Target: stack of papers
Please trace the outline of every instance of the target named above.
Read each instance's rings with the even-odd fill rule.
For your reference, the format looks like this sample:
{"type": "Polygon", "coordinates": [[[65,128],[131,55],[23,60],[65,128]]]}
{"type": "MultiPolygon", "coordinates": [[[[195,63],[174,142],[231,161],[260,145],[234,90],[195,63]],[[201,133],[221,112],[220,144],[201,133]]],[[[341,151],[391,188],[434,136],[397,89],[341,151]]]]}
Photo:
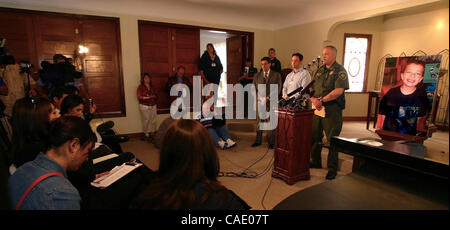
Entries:
{"type": "Polygon", "coordinates": [[[98,178],[92,182],[91,183],[92,186],[97,187],[102,189],[107,187],[126,175],[135,169],[141,166],[143,164],[141,163],[129,164],[125,163],[121,165],[114,167],[110,172],[110,173],[99,178],[98,178]]]}

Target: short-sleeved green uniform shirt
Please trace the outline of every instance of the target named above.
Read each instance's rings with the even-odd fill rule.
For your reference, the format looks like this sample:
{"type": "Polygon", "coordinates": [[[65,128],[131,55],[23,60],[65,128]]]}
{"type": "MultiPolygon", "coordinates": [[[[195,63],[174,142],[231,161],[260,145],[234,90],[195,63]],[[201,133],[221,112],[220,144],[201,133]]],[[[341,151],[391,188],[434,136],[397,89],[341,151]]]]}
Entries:
{"type": "MultiPolygon", "coordinates": [[[[326,65],[322,65],[317,71],[313,78],[314,82],[313,87],[314,91],[313,96],[318,98],[319,97],[324,97],[332,91],[337,88],[344,88],[344,90],[349,89],[349,84],[347,72],[344,67],[336,62],[329,68],[326,68],[326,65]]],[[[338,102],[335,100],[328,102],[324,103],[326,110],[342,109],[343,107],[339,108],[338,102]]],[[[338,100],[342,100],[345,106],[344,94],[342,94],[338,100]]]]}
{"type": "MultiPolygon", "coordinates": [[[[328,142],[332,136],[339,136],[343,125],[342,112],[343,108],[345,108],[345,97],[344,93],[335,100],[323,103],[325,110],[325,118],[314,116],[313,120],[312,143],[311,150],[312,164],[317,165],[321,165],[321,154],[322,148],[321,144],[324,130],[327,138],[328,142]]],[[[335,62],[330,68],[326,68],[326,65],[322,65],[317,71],[313,78],[315,81],[313,85],[314,92],[312,96],[317,97],[324,97],[336,88],[341,88],[348,89],[349,87],[348,76],[346,71],[343,66],[335,62]]],[[[338,169],[338,152],[332,149],[331,148],[328,154],[327,165],[328,169],[336,172],[338,169]]]]}

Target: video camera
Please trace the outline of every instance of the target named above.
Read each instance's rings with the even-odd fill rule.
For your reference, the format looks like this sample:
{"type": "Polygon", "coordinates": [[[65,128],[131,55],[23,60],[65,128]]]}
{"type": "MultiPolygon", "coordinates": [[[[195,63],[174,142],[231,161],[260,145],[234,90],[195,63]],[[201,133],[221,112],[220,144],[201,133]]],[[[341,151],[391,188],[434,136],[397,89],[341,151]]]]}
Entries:
{"type": "Polygon", "coordinates": [[[25,73],[30,73],[30,70],[34,67],[33,64],[30,63],[26,61],[21,61],[19,64],[20,70],[20,74],[25,73]]]}
{"type": "Polygon", "coordinates": [[[55,63],[51,63],[47,61],[42,61],[41,64],[42,69],[39,71],[39,75],[43,82],[49,83],[54,87],[59,87],[64,85],[69,82],[74,82],[74,80],[83,77],[82,72],[76,71],[75,66],[70,63],[67,58],[60,54],[56,54],[54,57],[55,63]],[[57,60],[65,60],[61,62],[57,60]]]}
{"type": "Polygon", "coordinates": [[[12,55],[8,55],[8,53],[6,47],[6,39],[4,38],[0,38],[0,65],[5,65],[14,64],[15,62],[14,58],[12,55]]]}

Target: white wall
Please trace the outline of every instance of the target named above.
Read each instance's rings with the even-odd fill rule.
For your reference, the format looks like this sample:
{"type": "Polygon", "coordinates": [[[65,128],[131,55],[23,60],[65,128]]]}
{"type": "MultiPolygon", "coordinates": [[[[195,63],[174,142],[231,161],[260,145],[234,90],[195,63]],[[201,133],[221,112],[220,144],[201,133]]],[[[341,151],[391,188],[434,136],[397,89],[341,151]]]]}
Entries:
{"type": "MultiPolygon", "coordinates": [[[[367,91],[375,90],[376,79],[378,72],[378,64],[380,60],[384,55],[389,54],[393,56],[400,56],[404,51],[406,55],[413,55],[416,51],[421,50],[428,54],[432,55],[449,48],[449,11],[448,4],[442,4],[419,7],[401,12],[384,15],[343,23],[335,27],[330,33],[329,40],[338,50],[337,62],[343,63],[343,55],[344,33],[349,33],[372,34],[372,43],[367,84],[367,91]]],[[[347,107],[344,111],[344,116],[355,117],[363,117],[367,115],[368,95],[362,94],[354,94],[346,93],[347,107]]]]}

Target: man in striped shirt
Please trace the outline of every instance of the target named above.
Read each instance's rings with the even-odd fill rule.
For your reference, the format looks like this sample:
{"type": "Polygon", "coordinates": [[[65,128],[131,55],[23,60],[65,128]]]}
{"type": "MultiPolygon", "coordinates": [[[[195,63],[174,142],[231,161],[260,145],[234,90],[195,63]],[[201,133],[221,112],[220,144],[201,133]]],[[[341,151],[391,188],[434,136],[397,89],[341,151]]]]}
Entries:
{"type": "MultiPolygon", "coordinates": [[[[311,81],[311,77],[308,71],[302,67],[303,55],[299,53],[295,53],[293,54],[292,55],[291,64],[293,68],[292,72],[288,74],[283,85],[282,93],[282,97],[286,100],[287,100],[291,97],[286,96],[290,93],[300,87],[306,87],[311,81]]],[[[297,95],[297,94],[290,96],[292,97],[297,95]]]]}

